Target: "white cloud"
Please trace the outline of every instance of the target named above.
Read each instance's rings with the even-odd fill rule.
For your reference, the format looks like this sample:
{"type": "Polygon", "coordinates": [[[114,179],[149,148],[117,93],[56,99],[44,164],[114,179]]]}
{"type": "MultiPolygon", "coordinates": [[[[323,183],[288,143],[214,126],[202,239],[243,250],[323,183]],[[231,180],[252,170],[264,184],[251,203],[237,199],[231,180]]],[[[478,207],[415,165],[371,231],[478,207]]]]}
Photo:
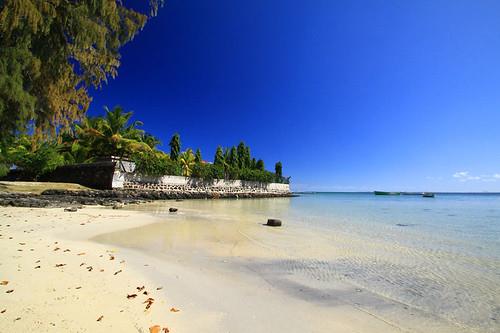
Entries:
{"type": "Polygon", "coordinates": [[[454,178],[461,182],[472,181],[480,181],[491,182],[500,181],[500,174],[487,175],[483,175],[475,176],[477,175],[472,175],[467,171],[461,171],[453,174],[453,178],[454,178]]]}

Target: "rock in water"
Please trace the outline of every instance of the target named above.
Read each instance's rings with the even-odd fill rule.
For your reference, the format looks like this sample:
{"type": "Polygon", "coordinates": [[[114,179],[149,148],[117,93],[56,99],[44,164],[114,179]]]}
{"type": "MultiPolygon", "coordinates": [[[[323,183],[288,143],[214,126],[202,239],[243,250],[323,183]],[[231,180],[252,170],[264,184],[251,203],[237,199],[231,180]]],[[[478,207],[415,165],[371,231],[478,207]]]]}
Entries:
{"type": "Polygon", "coordinates": [[[68,207],[63,210],[66,212],[75,212],[77,211],[77,207],[68,207]]]}
{"type": "Polygon", "coordinates": [[[282,226],[282,221],[278,219],[268,219],[267,224],[265,225],[269,226],[276,227],[282,226]]]}
{"type": "Polygon", "coordinates": [[[169,208],[169,212],[176,212],[179,210],[176,208],[169,208]]]}

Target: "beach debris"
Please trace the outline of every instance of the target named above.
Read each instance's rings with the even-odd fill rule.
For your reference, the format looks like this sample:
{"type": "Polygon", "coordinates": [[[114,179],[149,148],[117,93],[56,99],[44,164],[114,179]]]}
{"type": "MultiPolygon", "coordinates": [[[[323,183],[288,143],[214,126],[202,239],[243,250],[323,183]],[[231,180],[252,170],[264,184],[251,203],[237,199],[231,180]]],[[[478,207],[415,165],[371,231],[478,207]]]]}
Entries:
{"type": "Polygon", "coordinates": [[[68,249],[66,249],[62,252],[70,252],[72,250],[68,249]]]}
{"type": "Polygon", "coordinates": [[[170,312],[175,312],[173,313],[178,312],[180,311],[180,310],[173,307],[170,309],[170,312]]]}
{"type": "Polygon", "coordinates": [[[77,290],[83,288],[80,286],[74,288],[77,289],[77,290]]]}
{"type": "Polygon", "coordinates": [[[34,269],[38,269],[42,267],[39,265],[37,266],[35,266],[34,269]]]}
{"type": "Polygon", "coordinates": [[[162,330],[162,333],[168,333],[171,331],[166,327],[165,326],[162,330]]]}
{"type": "Polygon", "coordinates": [[[282,226],[282,221],[278,219],[269,219],[268,218],[266,226],[267,225],[268,226],[277,227],[282,226]]]}
{"type": "Polygon", "coordinates": [[[151,307],[154,302],[154,299],[152,298],[148,298],[147,300],[142,303],[145,304],[146,304],[146,308],[144,309],[148,310],[151,307]]]}
{"type": "Polygon", "coordinates": [[[127,294],[127,299],[132,299],[138,296],[136,295],[138,294],[127,294]]]}
{"type": "Polygon", "coordinates": [[[87,254],[85,252],[81,252],[81,253],[76,254],[79,256],[81,256],[87,254]]]}
{"type": "Polygon", "coordinates": [[[114,275],[116,275],[122,272],[122,270],[119,270],[115,272],[114,275]]]}
{"type": "Polygon", "coordinates": [[[8,280],[4,280],[0,282],[0,285],[6,285],[10,282],[8,280]]]}
{"type": "Polygon", "coordinates": [[[21,319],[21,317],[17,317],[14,321],[17,321],[21,319]]]}
{"type": "Polygon", "coordinates": [[[57,251],[61,249],[58,247],[56,247],[56,249],[55,247],[53,251],[57,251]]]}
{"type": "Polygon", "coordinates": [[[68,207],[63,210],[66,212],[76,212],[78,210],[77,207],[68,207]]]}
{"type": "Polygon", "coordinates": [[[0,311],[1,315],[2,314],[6,312],[6,309],[4,309],[0,311]]]}
{"type": "Polygon", "coordinates": [[[157,287],[156,290],[161,290],[164,288],[161,286],[159,287],[157,287]]]}
{"type": "Polygon", "coordinates": [[[113,260],[116,258],[112,255],[108,255],[110,256],[109,260],[113,260]]]}
{"type": "Polygon", "coordinates": [[[89,272],[93,270],[93,267],[91,266],[87,266],[86,268],[89,272]]]}
{"type": "Polygon", "coordinates": [[[124,207],[125,206],[121,203],[117,203],[113,205],[112,208],[113,209],[120,209],[124,207]]]}
{"type": "Polygon", "coordinates": [[[40,263],[40,260],[38,260],[34,263],[40,263]]]}
{"type": "Polygon", "coordinates": [[[149,292],[145,291],[144,290],[143,295],[148,295],[148,293],[149,292]]]}
{"type": "Polygon", "coordinates": [[[104,269],[100,269],[100,272],[104,272],[104,269]]]}
{"type": "Polygon", "coordinates": [[[139,292],[145,289],[145,286],[141,286],[143,287],[136,287],[136,288],[139,292]]]}
{"type": "Polygon", "coordinates": [[[104,316],[102,314],[97,320],[98,322],[102,321],[102,320],[104,316]]]}
{"type": "Polygon", "coordinates": [[[171,207],[170,209],[169,207],[169,212],[177,212],[178,210],[178,208],[171,207]]]}
{"type": "Polygon", "coordinates": [[[26,245],[26,243],[22,242],[20,242],[19,245],[26,245]]]}
{"type": "Polygon", "coordinates": [[[80,266],[80,267],[84,265],[85,265],[85,263],[81,263],[80,266]]]}
{"type": "Polygon", "coordinates": [[[55,267],[62,267],[66,265],[67,264],[62,263],[60,264],[56,264],[55,267]]]}
{"type": "Polygon", "coordinates": [[[149,327],[149,332],[152,333],[160,333],[161,331],[161,326],[157,325],[156,325],[149,327]]]}
{"type": "Polygon", "coordinates": [[[11,289],[9,290],[7,290],[6,293],[11,293],[15,290],[11,289]]]}

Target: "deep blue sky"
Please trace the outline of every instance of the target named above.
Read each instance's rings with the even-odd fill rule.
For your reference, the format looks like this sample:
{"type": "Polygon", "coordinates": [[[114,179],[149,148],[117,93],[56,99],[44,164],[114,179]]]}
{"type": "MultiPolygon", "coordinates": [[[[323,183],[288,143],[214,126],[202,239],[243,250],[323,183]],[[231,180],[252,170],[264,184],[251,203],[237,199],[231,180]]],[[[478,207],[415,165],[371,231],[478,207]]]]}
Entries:
{"type": "Polygon", "coordinates": [[[500,2],[476,0],[360,1],[351,0],[299,1],[284,0],[224,1],[167,0],[166,5],[135,39],[123,49],[119,76],[94,94],[90,114],[101,114],[103,105],[113,106],[119,104],[145,123],[144,128],[164,141],[163,149],[168,150],[168,141],[174,132],[180,132],[183,148],[200,148],[206,160],[212,160],[216,145],[236,145],[241,139],[251,146],[252,154],[265,160],[267,168],[273,169],[275,161],[282,160],[285,175],[291,175],[295,190],[359,190],[500,191],[500,2]]]}

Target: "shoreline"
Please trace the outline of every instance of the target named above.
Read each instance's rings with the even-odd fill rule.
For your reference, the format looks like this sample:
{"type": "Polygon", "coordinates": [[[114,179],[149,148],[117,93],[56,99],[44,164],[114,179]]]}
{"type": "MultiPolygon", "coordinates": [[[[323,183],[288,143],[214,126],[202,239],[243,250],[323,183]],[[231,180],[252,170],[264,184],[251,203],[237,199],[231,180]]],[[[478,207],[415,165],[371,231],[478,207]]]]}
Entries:
{"type": "Polygon", "coordinates": [[[142,190],[79,190],[47,189],[40,193],[4,192],[0,192],[0,206],[26,207],[41,208],[54,208],[67,207],[76,205],[80,206],[82,205],[93,206],[97,205],[104,206],[114,206],[114,208],[120,208],[125,205],[134,204],[139,204],[159,200],[180,200],[203,199],[243,199],[266,198],[295,197],[297,194],[287,193],[277,193],[271,192],[265,193],[243,192],[224,192],[226,193],[205,192],[142,190]]]}
{"type": "MultiPolygon", "coordinates": [[[[0,323],[7,331],[57,329],[67,331],[96,332],[106,331],[145,332],[154,325],[169,328],[170,332],[258,332],[263,331],[316,332],[364,332],[377,333],[400,332],[424,332],[430,323],[425,323],[422,329],[407,329],[356,305],[355,291],[345,290],[340,287],[331,291],[326,300],[333,303],[326,306],[310,300],[324,298],[314,289],[305,290],[296,296],[291,292],[297,286],[288,286],[276,276],[266,276],[241,265],[232,266],[231,260],[220,256],[208,256],[195,250],[186,250],[186,256],[165,255],[160,252],[146,252],[137,247],[111,245],[105,241],[106,236],[118,232],[135,234],[146,227],[168,223],[164,218],[158,218],[145,211],[117,210],[101,207],[86,207],[76,212],[65,212],[60,208],[48,208],[44,209],[8,207],[2,208],[0,228],[1,272],[0,280],[9,280],[8,286],[0,286],[0,303],[7,311],[0,315],[0,323]],[[155,299],[153,305],[146,312],[144,301],[151,297],[155,299]],[[145,285],[148,295],[138,293],[136,288],[145,285]],[[132,293],[139,294],[133,299],[126,299],[132,293]],[[3,289],[15,290],[7,295],[3,289]],[[217,264],[207,266],[207,260],[217,264]],[[170,308],[179,309],[179,312],[171,312],[170,308]],[[80,314],[82,308],[89,310],[80,314]],[[103,314],[103,320],[96,321],[103,314]]],[[[418,327],[420,321],[411,317],[412,327],[418,327]]],[[[388,306],[386,302],[371,304],[375,307],[388,306]]],[[[180,223],[174,220],[171,227],[177,228],[180,223]]],[[[189,245],[184,238],[179,243],[189,245]]],[[[265,229],[272,233],[280,231],[265,229]]]]}

